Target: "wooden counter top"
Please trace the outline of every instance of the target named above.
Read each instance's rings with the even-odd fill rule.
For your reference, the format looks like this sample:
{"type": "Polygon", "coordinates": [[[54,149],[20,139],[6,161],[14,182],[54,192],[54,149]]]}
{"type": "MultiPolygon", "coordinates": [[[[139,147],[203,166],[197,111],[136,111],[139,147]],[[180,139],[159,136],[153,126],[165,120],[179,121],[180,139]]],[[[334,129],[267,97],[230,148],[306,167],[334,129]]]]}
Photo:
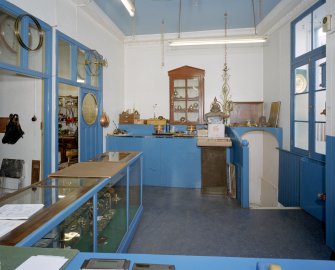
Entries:
{"type": "Polygon", "coordinates": [[[198,137],[197,141],[197,145],[200,146],[210,146],[227,147],[231,147],[232,145],[231,139],[229,137],[221,138],[216,138],[202,137],[198,137]]]}
{"type": "Polygon", "coordinates": [[[127,163],[105,162],[95,162],[91,161],[89,162],[82,162],[72,165],[61,170],[54,172],[48,176],[52,178],[69,177],[97,178],[110,178],[114,176],[127,166],[127,163]]]}

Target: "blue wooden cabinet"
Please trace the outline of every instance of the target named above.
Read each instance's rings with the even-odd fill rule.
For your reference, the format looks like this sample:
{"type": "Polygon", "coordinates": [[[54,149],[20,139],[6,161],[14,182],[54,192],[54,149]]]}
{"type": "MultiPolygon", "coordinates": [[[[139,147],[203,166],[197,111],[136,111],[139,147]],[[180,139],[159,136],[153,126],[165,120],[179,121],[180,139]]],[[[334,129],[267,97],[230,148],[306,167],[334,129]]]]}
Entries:
{"type": "Polygon", "coordinates": [[[279,202],[285,206],[289,207],[294,206],[299,206],[314,217],[322,221],[325,221],[325,202],[318,198],[318,194],[326,192],[325,183],[325,163],[305,157],[296,154],[279,148],[279,195],[279,202]]]}
{"type": "Polygon", "coordinates": [[[319,200],[318,194],[325,193],[325,164],[322,162],[316,161],[306,158],[302,158],[300,161],[300,204],[303,209],[310,214],[322,221],[325,221],[325,201],[319,200]]]}
{"type": "Polygon", "coordinates": [[[174,187],[197,188],[201,188],[201,149],[197,145],[197,138],[179,138],[147,136],[108,136],[106,146],[108,151],[139,151],[143,152],[143,184],[146,185],[159,186],[174,187]]]}

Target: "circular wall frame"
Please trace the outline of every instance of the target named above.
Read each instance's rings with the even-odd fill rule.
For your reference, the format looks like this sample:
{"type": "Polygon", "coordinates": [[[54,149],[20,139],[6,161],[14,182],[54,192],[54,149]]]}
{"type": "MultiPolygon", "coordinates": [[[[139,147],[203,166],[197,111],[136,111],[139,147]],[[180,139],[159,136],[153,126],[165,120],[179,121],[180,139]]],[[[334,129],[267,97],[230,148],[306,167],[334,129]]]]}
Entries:
{"type": "Polygon", "coordinates": [[[44,34],[41,26],[37,19],[33,16],[29,14],[21,14],[16,18],[14,27],[15,33],[15,35],[20,45],[25,49],[29,51],[36,51],[40,49],[42,47],[44,38],[44,34]],[[38,31],[39,41],[36,47],[35,48],[31,48],[30,46],[25,44],[21,37],[20,32],[20,27],[21,21],[24,17],[28,17],[29,18],[33,21],[36,26],[38,31]]]}
{"type": "Polygon", "coordinates": [[[96,121],[98,114],[98,106],[97,102],[96,97],[95,95],[91,93],[87,93],[83,99],[82,106],[82,113],[84,121],[89,125],[93,125],[96,121]]]}

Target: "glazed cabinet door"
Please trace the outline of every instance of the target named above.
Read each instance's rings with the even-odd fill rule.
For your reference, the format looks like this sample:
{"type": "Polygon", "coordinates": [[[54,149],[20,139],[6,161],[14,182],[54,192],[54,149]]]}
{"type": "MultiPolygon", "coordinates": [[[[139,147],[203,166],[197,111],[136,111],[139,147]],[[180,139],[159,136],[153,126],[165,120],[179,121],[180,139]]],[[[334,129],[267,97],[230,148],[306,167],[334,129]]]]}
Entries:
{"type": "Polygon", "coordinates": [[[203,110],[204,88],[204,70],[202,70],[186,66],[175,70],[169,71],[170,83],[170,124],[196,124],[203,123],[203,110]]]}

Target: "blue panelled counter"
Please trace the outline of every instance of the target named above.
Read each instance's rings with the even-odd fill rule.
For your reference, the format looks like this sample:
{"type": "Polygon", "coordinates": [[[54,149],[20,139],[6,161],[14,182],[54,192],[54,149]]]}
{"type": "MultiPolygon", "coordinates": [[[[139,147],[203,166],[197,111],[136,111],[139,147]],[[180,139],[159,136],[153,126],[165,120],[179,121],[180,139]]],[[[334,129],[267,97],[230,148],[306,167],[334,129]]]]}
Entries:
{"type": "Polygon", "coordinates": [[[143,153],[143,184],[155,186],[178,187],[201,188],[201,149],[197,145],[197,137],[191,136],[184,136],[178,137],[159,135],[153,135],[153,126],[149,125],[122,125],[120,128],[131,130],[128,135],[114,136],[107,136],[106,147],[108,151],[139,151],[143,153]]]}
{"type": "Polygon", "coordinates": [[[129,270],[131,270],[134,263],[142,263],[159,264],[174,265],[176,270],[222,270],[226,269],[243,270],[269,270],[269,264],[280,265],[282,270],[295,270],[299,269],[308,270],[331,270],[335,269],[335,261],[317,260],[282,259],[249,258],[233,257],[201,256],[166,255],[138,254],[112,253],[88,253],[82,252],[78,253],[76,250],[66,249],[49,249],[18,247],[10,247],[0,246],[0,260],[2,269],[14,269],[31,256],[36,255],[45,255],[64,256],[70,259],[63,269],[70,270],[79,270],[84,260],[93,258],[114,259],[126,259],[130,260],[130,265],[129,270]]]}

